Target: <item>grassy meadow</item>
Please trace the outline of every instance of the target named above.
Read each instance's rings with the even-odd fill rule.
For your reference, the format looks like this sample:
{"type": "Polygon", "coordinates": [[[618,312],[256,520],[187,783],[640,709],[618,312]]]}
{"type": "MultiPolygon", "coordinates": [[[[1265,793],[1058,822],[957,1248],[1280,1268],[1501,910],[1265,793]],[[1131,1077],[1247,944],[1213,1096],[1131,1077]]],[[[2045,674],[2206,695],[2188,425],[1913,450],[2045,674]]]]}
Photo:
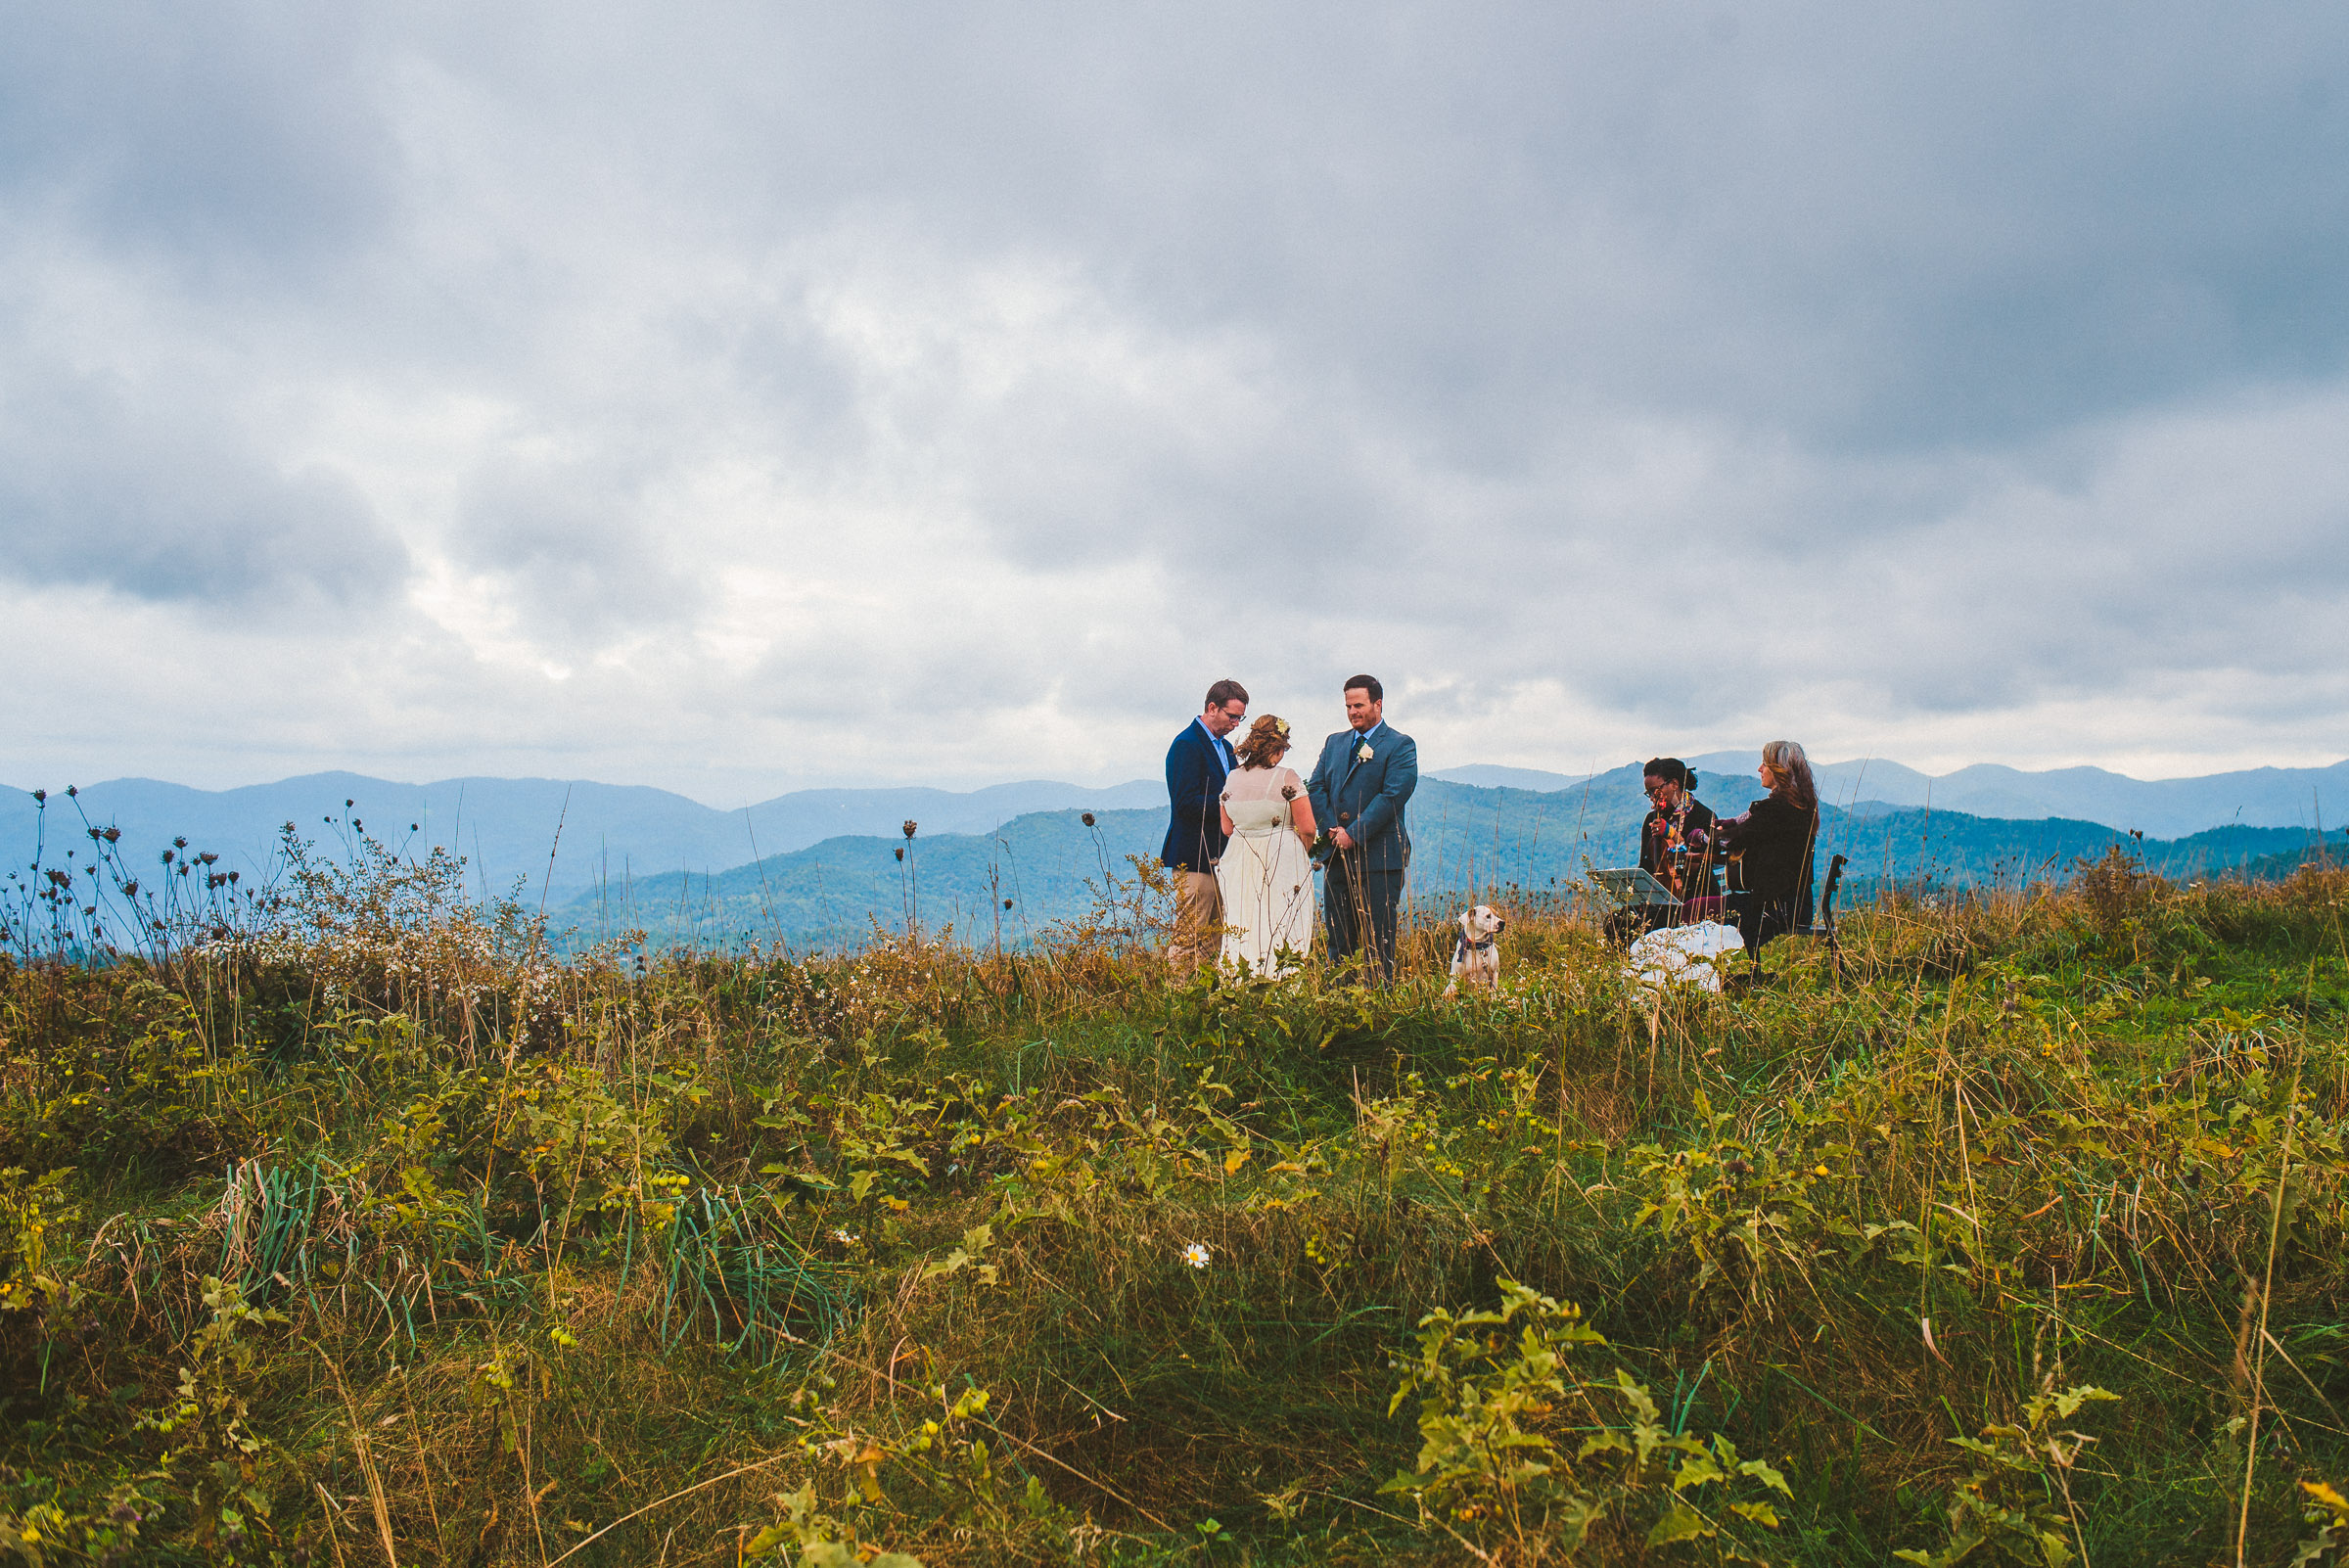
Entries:
{"type": "Polygon", "coordinates": [[[1314,971],[1286,983],[1171,982],[1152,957],[1146,898],[1000,953],[885,938],[845,958],[590,950],[559,960],[526,910],[464,902],[452,865],[376,858],[161,911],[137,955],[0,960],[0,1558],[37,1563],[1176,1564],[1657,1562],[2136,1564],[2334,1561],[2349,1536],[2349,872],[2180,889],[2111,859],[2064,887],[1926,903],[1889,896],[1847,916],[1839,964],[1819,943],[1777,943],[1759,981],[1656,999],[1633,990],[1584,911],[1518,908],[1497,997],[1441,998],[1447,933],[1422,929],[1392,991],[1314,971]]]}

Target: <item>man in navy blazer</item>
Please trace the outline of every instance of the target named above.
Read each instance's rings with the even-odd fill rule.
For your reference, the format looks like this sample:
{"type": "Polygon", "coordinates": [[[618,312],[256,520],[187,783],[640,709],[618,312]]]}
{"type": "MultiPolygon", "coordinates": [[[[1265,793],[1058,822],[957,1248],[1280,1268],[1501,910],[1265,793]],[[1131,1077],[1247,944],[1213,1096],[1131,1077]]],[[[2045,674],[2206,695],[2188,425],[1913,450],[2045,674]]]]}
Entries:
{"type": "Polygon", "coordinates": [[[1330,957],[1339,964],[1367,947],[1366,963],[1382,983],[1393,978],[1398,911],[1409,848],[1405,807],[1417,783],[1416,742],[1383,724],[1383,687],[1375,677],[1358,674],[1347,681],[1343,692],[1350,728],[1327,738],[1307,790],[1315,820],[1331,828],[1334,851],[1327,864],[1322,901],[1330,957]]]}
{"type": "Polygon", "coordinates": [[[1203,713],[1174,739],[1165,761],[1172,815],[1160,857],[1172,879],[1176,901],[1174,934],[1166,952],[1171,967],[1179,978],[1189,976],[1221,942],[1215,933],[1222,921],[1222,906],[1215,869],[1227,842],[1221,826],[1221,793],[1236,760],[1225,737],[1245,719],[1249,699],[1246,690],[1235,680],[1222,679],[1208,688],[1203,713]]]}

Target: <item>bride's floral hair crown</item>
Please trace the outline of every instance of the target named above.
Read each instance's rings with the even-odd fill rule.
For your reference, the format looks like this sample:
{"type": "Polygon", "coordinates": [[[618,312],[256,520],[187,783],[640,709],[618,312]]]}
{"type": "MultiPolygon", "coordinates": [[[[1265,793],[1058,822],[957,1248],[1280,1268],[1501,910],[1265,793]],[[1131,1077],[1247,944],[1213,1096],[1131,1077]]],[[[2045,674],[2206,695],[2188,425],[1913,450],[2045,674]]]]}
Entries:
{"type": "Polygon", "coordinates": [[[1243,764],[1249,766],[1263,765],[1289,749],[1291,729],[1288,721],[1267,713],[1255,719],[1247,736],[1235,749],[1235,754],[1243,764]]]}

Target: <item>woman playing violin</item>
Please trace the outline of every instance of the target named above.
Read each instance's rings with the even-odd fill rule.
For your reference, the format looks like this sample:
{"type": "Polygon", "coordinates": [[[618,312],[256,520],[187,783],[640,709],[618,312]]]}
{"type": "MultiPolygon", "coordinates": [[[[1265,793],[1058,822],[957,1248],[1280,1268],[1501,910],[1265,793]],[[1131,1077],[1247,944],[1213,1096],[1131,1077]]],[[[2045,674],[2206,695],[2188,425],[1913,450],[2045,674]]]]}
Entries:
{"type": "MultiPolygon", "coordinates": [[[[1684,901],[1712,892],[1713,853],[1704,842],[1716,815],[1693,797],[1697,776],[1678,758],[1656,758],[1643,765],[1643,788],[1652,805],[1641,825],[1639,864],[1684,901]]],[[[1680,917],[1675,907],[1657,904],[1632,904],[1616,911],[1608,917],[1607,930],[1616,941],[1627,942],[1680,917]]]]}

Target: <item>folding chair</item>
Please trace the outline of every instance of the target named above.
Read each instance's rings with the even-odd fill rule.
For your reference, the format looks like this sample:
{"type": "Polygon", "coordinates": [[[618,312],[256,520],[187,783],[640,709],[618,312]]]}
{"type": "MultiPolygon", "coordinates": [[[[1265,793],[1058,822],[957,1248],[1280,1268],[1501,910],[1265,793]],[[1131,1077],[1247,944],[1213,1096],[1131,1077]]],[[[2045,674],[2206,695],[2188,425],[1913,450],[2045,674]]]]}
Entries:
{"type": "Polygon", "coordinates": [[[1834,901],[1842,874],[1848,860],[1844,854],[1837,853],[1831,856],[1829,871],[1824,882],[1815,921],[1809,925],[1791,930],[1789,935],[1823,939],[1829,950],[1835,976],[1840,981],[1840,945],[1834,918],[1834,901]]]}

